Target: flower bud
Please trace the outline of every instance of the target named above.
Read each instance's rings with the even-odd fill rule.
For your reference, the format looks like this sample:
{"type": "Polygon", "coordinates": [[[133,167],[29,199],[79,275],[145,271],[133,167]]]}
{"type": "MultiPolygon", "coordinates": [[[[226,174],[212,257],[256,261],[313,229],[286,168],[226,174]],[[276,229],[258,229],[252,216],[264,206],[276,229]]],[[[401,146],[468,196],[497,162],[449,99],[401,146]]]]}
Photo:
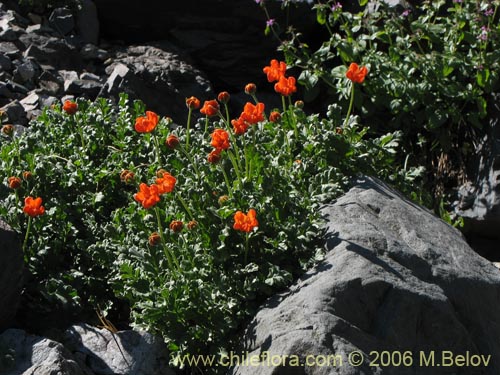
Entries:
{"type": "Polygon", "coordinates": [[[271,112],[269,117],[269,121],[275,123],[279,123],[281,120],[281,114],[278,112],[276,111],[272,111],[274,112],[271,112]]]}
{"type": "Polygon", "coordinates": [[[224,196],[219,197],[218,202],[220,206],[223,206],[229,199],[230,198],[226,195],[222,195],[224,196]]]}
{"type": "Polygon", "coordinates": [[[336,127],[335,132],[336,134],[341,135],[343,134],[343,129],[340,127],[336,127]]]}
{"type": "Polygon", "coordinates": [[[158,178],[162,178],[166,173],[169,173],[164,169],[159,169],[156,173],[156,177],[158,178]]]}
{"type": "Polygon", "coordinates": [[[220,153],[221,153],[221,149],[216,149],[211,152],[210,153],[207,158],[208,162],[212,164],[215,164],[219,162],[221,158],[220,153]]]}
{"type": "Polygon", "coordinates": [[[24,171],[22,175],[23,175],[24,180],[30,180],[32,177],[32,173],[29,171],[24,171]]]}
{"type": "Polygon", "coordinates": [[[301,100],[297,100],[296,102],[295,100],[294,106],[297,108],[302,109],[304,106],[304,102],[301,100]]]}
{"type": "Polygon", "coordinates": [[[135,175],[132,171],[128,170],[123,170],[120,174],[120,179],[122,182],[129,183],[133,182],[135,175]]]}
{"type": "Polygon", "coordinates": [[[14,133],[14,126],[9,124],[2,126],[2,133],[8,136],[12,136],[14,133]]]}
{"type": "Polygon", "coordinates": [[[9,188],[13,189],[17,189],[20,188],[21,184],[21,180],[19,177],[13,176],[8,178],[8,182],[9,188]]]}
{"type": "Polygon", "coordinates": [[[222,103],[225,104],[227,104],[228,103],[230,99],[230,95],[227,91],[223,91],[218,94],[217,100],[222,103]]]}
{"type": "Polygon", "coordinates": [[[199,99],[193,96],[189,97],[191,98],[186,98],[186,105],[188,108],[189,109],[197,109],[199,108],[201,104],[199,99]]]}
{"type": "Polygon", "coordinates": [[[196,220],[192,220],[188,222],[187,227],[189,230],[193,230],[194,229],[198,226],[198,222],[196,220]]]}
{"type": "Polygon", "coordinates": [[[257,89],[256,85],[253,83],[249,83],[245,86],[245,90],[244,88],[246,94],[251,95],[255,94],[255,93],[257,89]]]}
{"type": "Polygon", "coordinates": [[[149,245],[153,247],[159,245],[161,241],[161,237],[158,232],[153,232],[149,237],[148,241],[149,245]]]}
{"type": "Polygon", "coordinates": [[[174,149],[179,145],[179,141],[178,137],[172,134],[167,137],[166,142],[167,147],[171,148],[169,149],[174,149]]]}
{"type": "Polygon", "coordinates": [[[176,233],[180,232],[183,228],[183,222],[179,220],[174,220],[170,223],[169,227],[172,231],[176,233]]]}

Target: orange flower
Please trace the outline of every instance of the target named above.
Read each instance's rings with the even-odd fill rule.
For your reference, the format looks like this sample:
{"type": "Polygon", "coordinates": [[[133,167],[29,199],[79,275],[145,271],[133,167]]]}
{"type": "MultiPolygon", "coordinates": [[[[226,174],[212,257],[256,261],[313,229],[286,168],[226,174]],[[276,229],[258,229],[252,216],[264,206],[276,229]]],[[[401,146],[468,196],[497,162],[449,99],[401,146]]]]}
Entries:
{"type": "Polygon", "coordinates": [[[281,77],[284,77],[286,70],[287,67],[285,62],[281,61],[282,62],[278,62],[276,59],[272,59],[274,60],[271,60],[270,65],[263,68],[263,71],[267,76],[268,83],[269,82],[279,81],[281,77]]]}
{"type": "Polygon", "coordinates": [[[224,91],[219,93],[217,98],[219,102],[226,104],[228,103],[230,99],[230,94],[226,91],[224,91]]]}
{"type": "Polygon", "coordinates": [[[200,100],[197,98],[193,96],[189,97],[191,98],[186,98],[186,105],[188,108],[189,109],[198,109],[200,106],[200,100]]]}
{"type": "Polygon", "coordinates": [[[183,222],[179,220],[174,220],[170,223],[169,227],[173,232],[177,233],[181,231],[183,227],[183,222]]]}
{"type": "Polygon", "coordinates": [[[42,203],[42,198],[39,197],[35,198],[29,196],[25,198],[25,205],[23,209],[24,212],[31,217],[35,217],[44,214],[45,210],[45,208],[41,205],[42,203]]]}
{"type": "Polygon", "coordinates": [[[215,100],[208,100],[210,101],[205,101],[203,106],[200,110],[201,113],[204,114],[209,117],[215,116],[218,112],[220,108],[219,103],[215,100]]]}
{"type": "Polygon", "coordinates": [[[238,230],[249,233],[253,228],[258,226],[259,224],[256,218],[256,212],[254,209],[250,209],[247,215],[240,211],[237,211],[234,216],[234,222],[233,229],[238,230]]]}
{"type": "Polygon", "coordinates": [[[249,124],[248,124],[240,117],[241,118],[231,120],[231,123],[233,126],[234,133],[238,135],[244,134],[247,130],[249,126],[249,124]]]}
{"type": "Polygon", "coordinates": [[[366,66],[364,66],[360,68],[357,63],[352,62],[354,63],[351,63],[346,73],[346,77],[352,81],[353,82],[362,84],[368,72],[366,66]]]}
{"type": "Polygon", "coordinates": [[[271,122],[276,123],[280,122],[281,118],[281,114],[279,112],[275,111],[274,111],[270,113],[269,120],[271,122]]]}
{"type": "Polygon", "coordinates": [[[10,124],[9,124],[2,126],[2,133],[8,136],[12,136],[14,132],[14,126],[10,124]]]}
{"type": "Polygon", "coordinates": [[[149,237],[148,241],[149,245],[153,247],[158,245],[161,241],[161,237],[159,233],[155,232],[153,232],[149,237]]]}
{"type": "Polygon", "coordinates": [[[244,90],[246,94],[251,95],[255,94],[255,93],[257,89],[256,85],[253,83],[249,83],[245,86],[244,90]]]}
{"type": "Polygon", "coordinates": [[[137,202],[141,203],[143,207],[147,209],[153,206],[160,201],[159,190],[159,186],[152,184],[154,185],[149,186],[145,183],[141,183],[139,187],[140,191],[138,193],[134,194],[134,198],[137,202]]]}
{"type": "Polygon", "coordinates": [[[176,178],[169,173],[168,172],[164,172],[160,177],[156,179],[156,185],[158,186],[158,190],[159,194],[169,193],[172,192],[175,187],[176,182],[176,178]]]}
{"type": "Polygon", "coordinates": [[[63,110],[69,115],[73,115],[77,112],[78,108],[78,104],[72,101],[68,100],[66,100],[63,105],[63,110]]]}
{"type": "Polygon", "coordinates": [[[8,182],[9,188],[14,189],[18,189],[21,185],[21,180],[20,178],[15,176],[12,176],[8,178],[8,182]]]}
{"type": "Polygon", "coordinates": [[[222,150],[220,149],[215,149],[208,155],[207,159],[209,163],[214,164],[218,163],[220,161],[221,157],[220,155],[222,150]]]}
{"type": "Polygon", "coordinates": [[[153,131],[156,127],[159,121],[159,116],[154,112],[150,111],[146,111],[146,116],[139,117],[136,119],[135,126],[135,130],[140,133],[148,133],[153,131]]]}
{"type": "Polygon", "coordinates": [[[244,107],[244,110],[240,116],[240,118],[241,118],[250,124],[255,124],[259,122],[264,120],[264,111],[265,107],[264,103],[258,103],[255,105],[249,102],[247,102],[244,107]]]}
{"type": "Polygon", "coordinates": [[[172,134],[168,136],[165,143],[166,143],[167,147],[171,148],[172,149],[176,148],[179,144],[179,140],[178,137],[172,134]]]}
{"type": "Polygon", "coordinates": [[[213,133],[211,135],[212,139],[211,144],[214,148],[219,149],[227,150],[230,146],[229,141],[229,136],[228,132],[222,129],[215,129],[213,133]]]}
{"type": "Polygon", "coordinates": [[[277,83],[276,83],[274,87],[276,92],[280,93],[284,96],[288,96],[296,92],[297,90],[295,83],[296,83],[296,78],[292,77],[287,78],[283,76],[282,75],[277,83]]]}

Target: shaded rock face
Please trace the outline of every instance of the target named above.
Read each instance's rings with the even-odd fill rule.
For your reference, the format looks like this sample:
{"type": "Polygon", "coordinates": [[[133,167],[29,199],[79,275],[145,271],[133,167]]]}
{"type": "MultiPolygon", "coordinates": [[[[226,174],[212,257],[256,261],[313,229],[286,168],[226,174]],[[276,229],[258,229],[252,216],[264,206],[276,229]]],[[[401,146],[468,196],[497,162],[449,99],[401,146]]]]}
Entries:
{"type": "Polygon", "coordinates": [[[324,208],[328,223],[327,247],[329,251],[324,262],[309,272],[285,293],[271,298],[250,323],[243,338],[242,351],[248,351],[250,356],[269,355],[296,355],[304,362],[307,355],[339,355],[343,361],[342,367],[280,367],[266,366],[265,360],[258,366],[240,366],[233,369],[232,374],[461,374],[500,374],[500,271],[470,248],[460,233],[427,211],[413,204],[379,181],[365,178],[335,203],[324,208]],[[420,351],[427,354],[434,352],[436,364],[442,362],[442,353],[451,352],[455,355],[482,355],[488,366],[421,367],[419,360],[420,351]],[[412,351],[413,366],[369,368],[370,351],[412,351]],[[348,355],[356,350],[364,354],[365,360],[360,367],[349,366],[348,355]]]}
{"type": "MultiPolygon", "coordinates": [[[[102,0],[96,2],[101,25],[101,35],[107,38],[139,42],[155,40],[167,40],[175,44],[192,57],[198,67],[207,74],[211,82],[218,91],[226,90],[232,93],[242,91],[244,86],[250,80],[259,85],[265,85],[265,78],[261,69],[268,64],[270,59],[277,56],[276,50],[277,42],[271,37],[264,37],[265,19],[264,11],[252,0],[206,0],[202,1],[190,0],[175,2],[160,2],[149,0],[140,2],[127,0],[102,0]]],[[[279,4],[269,3],[270,8],[279,7],[279,4]]],[[[283,12],[276,12],[277,16],[283,16],[283,12]]],[[[300,13],[301,18],[305,18],[304,13],[300,13]]]]}
{"type": "Polygon", "coordinates": [[[465,218],[465,233],[473,248],[481,254],[495,260],[500,260],[500,142],[500,94],[493,94],[488,106],[490,119],[486,127],[486,135],[476,149],[477,156],[475,165],[470,168],[470,174],[473,179],[470,183],[461,187],[459,191],[459,199],[456,203],[456,212],[465,218]]]}
{"type": "Polygon", "coordinates": [[[12,322],[15,315],[20,300],[23,283],[23,269],[24,265],[23,256],[20,243],[14,231],[4,222],[0,221],[0,332],[7,328],[12,322]]]}

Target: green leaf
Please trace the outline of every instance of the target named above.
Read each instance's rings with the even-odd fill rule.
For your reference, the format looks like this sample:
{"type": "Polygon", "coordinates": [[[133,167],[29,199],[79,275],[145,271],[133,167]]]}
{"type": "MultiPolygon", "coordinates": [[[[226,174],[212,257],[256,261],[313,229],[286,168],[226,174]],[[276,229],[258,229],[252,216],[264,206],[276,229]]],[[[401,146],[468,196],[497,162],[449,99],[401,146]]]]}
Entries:
{"type": "Polygon", "coordinates": [[[486,68],[482,69],[477,72],[476,79],[479,86],[484,88],[488,81],[490,76],[490,70],[486,68]]]}
{"type": "Polygon", "coordinates": [[[323,9],[319,9],[318,7],[317,12],[317,22],[321,25],[327,24],[326,23],[326,14],[323,9]]]}

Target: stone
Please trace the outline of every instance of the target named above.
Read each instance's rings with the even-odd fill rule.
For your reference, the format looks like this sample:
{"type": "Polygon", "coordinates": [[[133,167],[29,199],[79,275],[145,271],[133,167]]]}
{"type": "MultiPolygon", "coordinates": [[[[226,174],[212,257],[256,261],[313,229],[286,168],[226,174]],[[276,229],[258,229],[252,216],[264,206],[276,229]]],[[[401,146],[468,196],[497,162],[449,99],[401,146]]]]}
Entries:
{"type": "Polygon", "coordinates": [[[64,90],[67,94],[84,95],[88,96],[92,99],[95,99],[101,90],[103,85],[99,82],[95,80],[90,80],[81,79],[77,80],[65,80],[64,86],[64,90]]]}
{"type": "Polygon", "coordinates": [[[20,51],[18,47],[12,42],[0,42],[0,54],[3,54],[8,57],[12,59],[14,59],[20,57],[20,51]]]}
{"type": "Polygon", "coordinates": [[[0,69],[4,70],[5,71],[10,71],[12,67],[12,63],[9,57],[5,56],[7,55],[0,54],[0,69]]]}
{"type": "Polygon", "coordinates": [[[47,26],[40,24],[34,24],[36,25],[31,25],[26,28],[26,33],[29,34],[35,33],[36,34],[40,34],[45,35],[43,34],[52,35],[54,34],[54,30],[51,28],[47,26]]]}
{"type": "Polygon", "coordinates": [[[187,113],[185,105],[185,98],[195,95],[202,100],[212,98],[214,95],[210,83],[203,73],[193,66],[188,57],[182,54],[173,46],[166,42],[148,44],[147,45],[118,48],[110,52],[113,56],[114,62],[105,69],[109,77],[99,96],[117,98],[120,92],[126,92],[132,100],[139,99],[143,101],[149,109],[163,115],[166,115],[181,123],[185,120],[187,113]]]}
{"type": "Polygon", "coordinates": [[[6,118],[9,123],[22,125],[26,125],[28,121],[26,115],[24,108],[18,100],[15,100],[0,108],[0,111],[4,111],[4,118],[6,118]]]}
{"type": "Polygon", "coordinates": [[[470,180],[458,189],[458,200],[454,202],[455,212],[464,218],[465,225],[464,232],[472,247],[481,254],[491,259],[500,260],[500,232],[497,228],[500,228],[500,94],[493,94],[488,103],[489,114],[485,124],[485,135],[478,143],[474,153],[475,159],[467,171],[470,180]]]}
{"type": "Polygon", "coordinates": [[[24,83],[32,80],[36,77],[38,70],[39,72],[39,68],[37,65],[34,61],[27,59],[25,59],[22,63],[18,65],[14,72],[14,76],[20,83],[24,83]]]}
{"type": "Polygon", "coordinates": [[[105,329],[100,329],[83,324],[73,326],[66,331],[63,341],[65,345],[79,360],[84,362],[94,373],[101,375],[128,374],[141,375],[175,375],[174,371],[168,367],[169,359],[169,352],[163,340],[148,333],[130,330],[113,333],[105,329]]]}
{"type": "Polygon", "coordinates": [[[23,94],[27,94],[29,91],[26,87],[22,85],[11,80],[10,80],[6,82],[6,84],[9,89],[10,90],[17,93],[23,94]]]}
{"type": "Polygon", "coordinates": [[[0,40],[5,41],[15,41],[18,37],[17,33],[12,29],[7,29],[0,32],[0,40]]]}
{"type": "Polygon", "coordinates": [[[47,375],[51,374],[64,375],[94,375],[86,368],[82,368],[76,361],[70,352],[64,348],[62,344],[42,337],[27,334],[25,331],[17,329],[8,329],[0,335],[0,353],[1,357],[0,366],[0,373],[5,374],[38,375],[47,375]]]}
{"type": "Polygon", "coordinates": [[[84,43],[90,44],[97,45],[99,41],[99,21],[97,12],[97,8],[93,1],[89,0],[81,0],[80,7],[76,15],[76,28],[79,35],[84,43]]]}
{"type": "Polygon", "coordinates": [[[39,65],[43,66],[45,65],[50,66],[57,70],[61,69],[70,70],[80,70],[83,66],[82,58],[75,47],[69,44],[66,40],[54,37],[48,37],[35,34],[26,34],[31,36],[30,38],[22,38],[21,41],[27,46],[23,54],[24,57],[31,57],[37,61],[39,65]]]}
{"type": "Polygon", "coordinates": [[[17,307],[20,301],[23,284],[23,273],[24,263],[20,240],[16,234],[7,224],[0,220],[0,306],[3,306],[0,310],[0,333],[11,325],[16,313],[17,307]]]}
{"type": "Polygon", "coordinates": [[[13,97],[12,93],[4,82],[0,82],[0,96],[3,97],[7,98],[11,98],[13,97]]]}
{"type": "Polygon", "coordinates": [[[84,60],[97,60],[102,62],[107,60],[109,58],[109,54],[106,50],[98,48],[96,45],[90,44],[85,44],[80,51],[81,55],[84,60]]]}
{"type": "Polygon", "coordinates": [[[321,210],[327,219],[325,236],[327,253],[324,261],[308,272],[286,291],[269,299],[248,325],[242,340],[242,352],[248,351],[247,359],[259,356],[296,356],[305,362],[307,356],[337,356],[337,367],[269,367],[265,359],[257,366],[240,365],[233,368],[230,374],[385,374],[404,375],[417,374],[494,375],[500,372],[500,270],[472,250],[460,232],[376,179],[366,177],[360,179],[351,190],[332,204],[327,205],[321,210]],[[457,355],[482,355],[489,359],[488,366],[421,367],[421,353],[428,357],[433,351],[438,364],[446,353],[457,355]],[[389,351],[389,353],[411,351],[412,367],[370,367],[369,360],[377,358],[373,352],[389,351]],[[356,351],[366,358],[357,368],[348,364],[349,355],[356,351]]]}
{"type": "Polygon", "coordinates": [[[58,8],[54,9],[49,18],[49,22],[50,26],[63,35],[67,35],[74,29],[75,25],[75,21],[73,15],[69,9],[64,7],[62,8],[58,8]]]}
{"type": "Polygon", "coordinates": [[[85,80],[90,80],[98,82],[101,82],[101,77],[95,74],[87,72],[85,72],[80,75],[80,79],[85,80]]]}

